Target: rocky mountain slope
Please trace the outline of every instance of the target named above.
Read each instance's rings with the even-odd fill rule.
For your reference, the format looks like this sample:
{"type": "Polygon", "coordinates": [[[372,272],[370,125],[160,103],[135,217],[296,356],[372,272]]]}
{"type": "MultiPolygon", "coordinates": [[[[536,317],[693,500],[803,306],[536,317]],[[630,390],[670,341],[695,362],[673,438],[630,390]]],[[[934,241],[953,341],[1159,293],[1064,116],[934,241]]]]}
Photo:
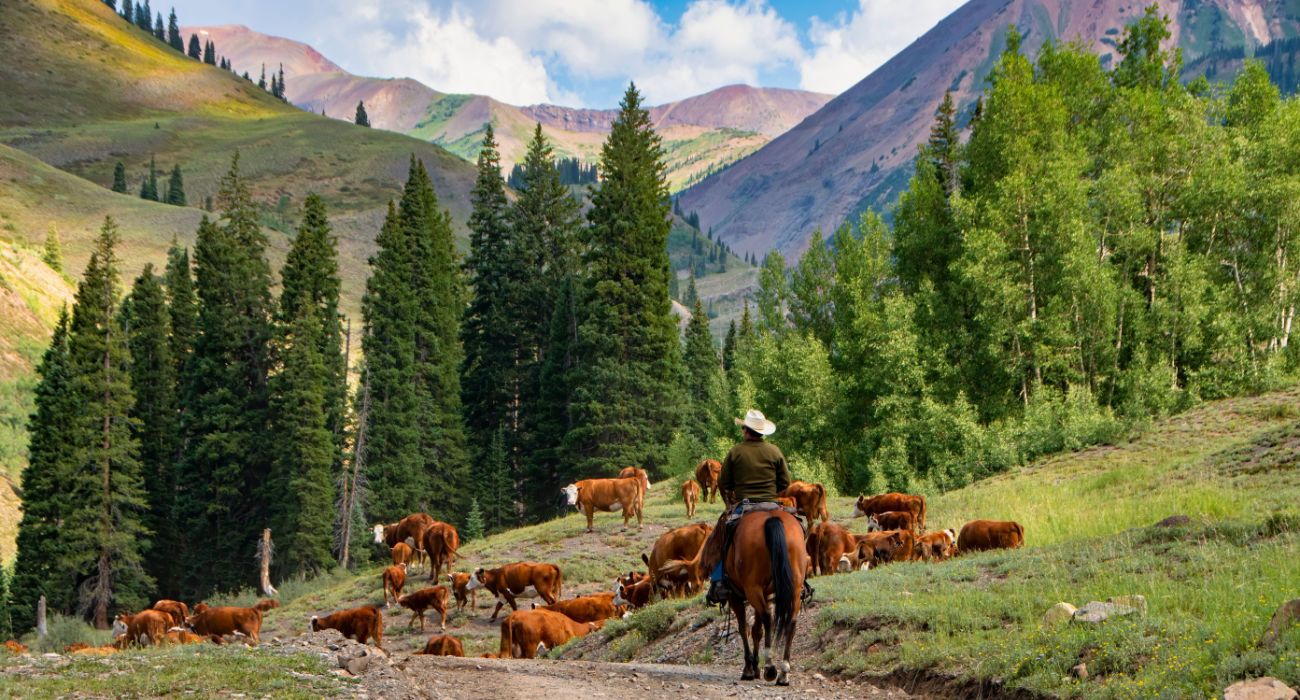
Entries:
{"type": "MultiPolygon", "coordinates": [[[[712,226],[736,251],[763,253],[774,248],[793,258],[802,253],[813,229],[831,230],[863,208],[886,209],[906,185],[917,146],[927,137],[934,113],[946,90],[952,90],[965,116],[984,87],[989,70],[1004,47],[1007,27],[1014,24],[1024,37],[1023,47],[1032,54],[1047,40],[1079,40],[1101,55],[1104,63],[1115,61],[1115,46],[1124,26],[1142,13],[1149,0],[971,0],[878,69],[804,121],[743,160],[693,186],[681,195],[683,208],[699,212],[703,226],[712,226]]],[[[1292,4],[1251,0],[1160,0],[1160,7],[1172,18],[1172,44],[1181,48],[1187,64],[1210,52],[1262,43],[1298,34],[1300,10],[1292,4]]]]}

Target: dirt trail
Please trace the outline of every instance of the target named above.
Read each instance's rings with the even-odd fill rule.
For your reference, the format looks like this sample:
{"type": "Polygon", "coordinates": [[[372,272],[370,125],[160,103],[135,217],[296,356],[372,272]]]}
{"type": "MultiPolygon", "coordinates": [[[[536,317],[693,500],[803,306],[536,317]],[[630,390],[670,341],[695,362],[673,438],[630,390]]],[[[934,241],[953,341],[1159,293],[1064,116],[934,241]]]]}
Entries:
{"type": "Polygon", "coordinates": [[[738,697],[752,698],[899,699],[916,697],[895,689],[883,689],[868,684],[823,680],[810,673],[792,673],[790,687],[777,687],[762,681],[738,681],[740,668],[662,664],[610,663],[579,661],[522,660],[412,656],[396,662],[416,690],[428,698],[490,697],[494,700],[525,700],[571,698],[683,697],[708,699],[738,697]]]}

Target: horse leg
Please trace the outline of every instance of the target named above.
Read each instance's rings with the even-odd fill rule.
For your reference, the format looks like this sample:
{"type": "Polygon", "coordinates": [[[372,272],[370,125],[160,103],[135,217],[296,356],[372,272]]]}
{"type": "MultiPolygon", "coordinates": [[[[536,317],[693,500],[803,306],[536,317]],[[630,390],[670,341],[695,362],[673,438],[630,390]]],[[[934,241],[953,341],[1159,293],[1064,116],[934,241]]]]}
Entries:
{"type": "Polygon", "coordinates": [[[772,654],[772,645],[774,628],[773,617],[769,612],[763,616],[764,670],[764,680],[770,682],[776,679],[777,675],[777,670],[774,664],[772,654]]]}
{"type": "Polygon", "coordinates": [[[756,607],[752,631],[752,641],[754,652],[753,678],[757,677],[759,667],[768,665],[769,650],[764,647],[763,640],[767,630],[766,617],[762,608],[756,607]]]}
{"type": "MultiPolygon", "coordinates": [[[[789,686],[789,680],[788,676],[791,668],[790,660],[793,636],[795,632],[796,618],[792,617],[785,629],[780,631],[778,637],[778,641],[783,638],[784,640],[783,658],[779,665],[776,680],[777,686],[789,686]]],[[[778,647],[782,646],[778,643],[778,647]]]]}
{"type": "Polygon", "coordinates": [[[741,680],[754,680],[757,676],[757,664],[752,660],[747,625],[745,602],[732,600],[731,605],[732,610],[737,620],[738,630],[743,644],[744,668],[742,672],[741,680]]]}

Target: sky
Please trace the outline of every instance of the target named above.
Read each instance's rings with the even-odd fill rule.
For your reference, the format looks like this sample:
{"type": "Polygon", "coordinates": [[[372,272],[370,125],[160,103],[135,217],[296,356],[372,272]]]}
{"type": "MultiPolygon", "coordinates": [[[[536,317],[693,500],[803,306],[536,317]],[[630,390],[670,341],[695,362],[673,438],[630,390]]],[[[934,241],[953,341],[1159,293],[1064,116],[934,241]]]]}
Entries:
{"type": "Polygon", "coordinates": [[[835,94],[851,87],[966,1],[962,0],[276,0],[172,0],[183,25],[244,24],[257,31],[303,41],[352,73],[380,77],[412,77],[439,91],[485,94],[511,104],[551,103],[579,107],[615,107],[629,80],[635,82],[651,105],[676,100],[730,84],[797,88],[835,94]]]}

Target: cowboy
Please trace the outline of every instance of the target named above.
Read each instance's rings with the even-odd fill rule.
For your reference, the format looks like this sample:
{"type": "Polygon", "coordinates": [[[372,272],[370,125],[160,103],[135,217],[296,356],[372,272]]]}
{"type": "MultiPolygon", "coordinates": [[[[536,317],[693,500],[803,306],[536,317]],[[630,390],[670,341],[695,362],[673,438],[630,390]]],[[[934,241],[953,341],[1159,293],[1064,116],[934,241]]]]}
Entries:
{"type": "Polygon", "coordinates": [[[742,427],[743,439],[731,449],[722,464],[719,486],[727,506],[704,546],[701,563],[706,567],[716,561],[711,577],[711,585],[706,597],[709,604],[722,605],[728,601],[727,586],[724,582],[724,560],[736,525],[743,514],[757,504],[776,504],[777,494],[787,488],[792,481],[785,457],[779,448],[763,439],[777,429],[759,410],[749,409],[743,419],[735,418],[735,423],[742,427]]]}

